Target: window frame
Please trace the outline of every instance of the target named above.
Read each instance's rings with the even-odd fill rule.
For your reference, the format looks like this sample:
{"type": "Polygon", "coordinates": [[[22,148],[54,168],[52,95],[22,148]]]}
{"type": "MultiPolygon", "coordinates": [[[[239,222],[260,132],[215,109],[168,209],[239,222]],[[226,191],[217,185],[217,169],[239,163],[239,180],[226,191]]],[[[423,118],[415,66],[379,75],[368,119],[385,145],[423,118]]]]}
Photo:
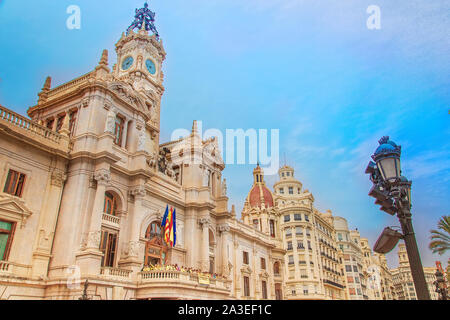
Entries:
{"type": "Polygon", "coordinates": [[[103,213],[113,216],[117,216],[117,197],[113,194],[110,192],[106,191],[105,193],[104,202],[104,206],[103,213]],[[107,210],[107,205],[110,201],[110,206],[111,210],[109,213],[107,210]],[[110,198],[109,196],[110,194],[110,198]]]}
{"type": "Polygon", "coordinates": [[[115,136],[114,142],[117,146],[122,147],[124,130],[125,126],[126,119],[123,117],[119,115],[117,115],[115,119],[114,126],[114,138],[115,136]]]}
{"type": "Polygon", "coordinates": [[[243,251],[243,264],[248,265],[249,265],[249,253],[247,251],[243,251]]]}
{"type": "Polygon", "coordinates": [[[11,249],[13,240],[15,233],[17,223],[16,222],[0,219],[0,222],[6,223],[11,225],[11,230],[1,229],[0,230],[0,234],[6,234],[8,235],[8,239],[6,245],[5,250],[3,254],[3,257],[0,257],[0,261],[8,261],[9,256],[11,249]]]}
{"type": "Polygon", "coordinates": [[[23,192],[25,187],[25,184],[27,179],[27,175],[18,171],[11,169],[9,169],[6,179],[4,187],[3,192],[11,195],[17,197],[21,198],[23,196],[23,192]],[[17,175],[15,178],[14,186],[12,186],[12,182],[14,181],[12,178],[12,174],[16,174],[17,175]],[[18,194],[19,182],[23,175],[23,179],[21,183],[20,191],[18,194]],[[9,191],[12,189],[13,187],[13,191],[9,191]]]}
{"type": "Polygon", "coordinates": [[[244,288],[244,296],[246,297],[250,297],[250,278],[247,276],[243,276],[244,288]]]}
{"type": "Polygon", "coordinates": [[[119,241],[118,240],[118,233],[110,230],[102,229],[101,232],[101,236],[99,248],[103,255],[101,261],[101,266],[104,267],[115,268],[115,263],[117,259],[117,250],[119,241]]]}

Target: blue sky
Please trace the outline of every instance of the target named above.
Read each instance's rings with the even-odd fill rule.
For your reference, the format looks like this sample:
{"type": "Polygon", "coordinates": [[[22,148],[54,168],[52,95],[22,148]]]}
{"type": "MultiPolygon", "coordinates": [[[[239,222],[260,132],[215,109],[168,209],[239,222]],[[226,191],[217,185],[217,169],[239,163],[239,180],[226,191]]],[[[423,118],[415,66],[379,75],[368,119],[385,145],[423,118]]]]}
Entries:
{"type": "MultiPolygon", "coordinates": [[[[194,119],[202,120],[204,128],[233,129],[280,129],[280,155],[285,153],[287,163],[296,169],[296,177],[315,195],[316,207],[347,218],[351,227],[356,228],[373,243],[386,225],[398,225],[396,219],[380,211],[367,195],[370,185],[364,170],[380,136],[387,135],[403,147],[402,162],[404,175],[413,180],[413,207],[414,223],[424,265],[432,266],[437,258],[445,262],[450,256],[438,257],[427,249],[430,228],[434,228],[440,216],[450,213],[450,89],[450,0],[423,1],[351,0],[343,1],[283,0],[216,0],[168,1],[156,0],[149,2],[151,9],[156,12],[156,24],[167,52],[167,59],[164,66],[166,91],[162,104],[162,142],[167,141],[172,131],[178,128],[190,128],[194,119]],[[381,8],[381,30],[367,30],[367,7],[373,3],[381,8]]],[[[115,60],[114,45],[133,19],[134,9],[143,5],[144,0],[134,1],[43,0],[39,1],[0,0],[0,104],[24,114],[28,107],[34,105],[46,76],[52,75],[54,86],[70,80],[93,69],[98,62],[103,49],[109,49],[111,65],[115,60]],[[67,7],[73,4],[81,7],[81,30],[66,29],[67,7]]],[[[252,165],[228,165],[224,173],[227,179],[230,201],[240,211],[252,181],[252,165]]],[[[395,251],[387,256],[392,267],[398,264],[395,251]]],[[[265,178],[271,187],[277,178],[270,176],[265,178]]]]}

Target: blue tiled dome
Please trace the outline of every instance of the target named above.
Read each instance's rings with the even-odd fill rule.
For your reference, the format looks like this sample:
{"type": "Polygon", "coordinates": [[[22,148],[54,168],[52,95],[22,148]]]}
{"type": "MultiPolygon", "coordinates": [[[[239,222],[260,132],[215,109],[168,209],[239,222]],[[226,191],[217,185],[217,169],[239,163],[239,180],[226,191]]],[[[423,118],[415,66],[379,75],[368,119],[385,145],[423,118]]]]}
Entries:
{"type": "Polygon", "coordinates": [[[388,142],[381,145],[376,149],[375,154],[375,155],[388,152],[395,152],[396,150],[396,145],[392,141],[388,141],[388,142]]]}

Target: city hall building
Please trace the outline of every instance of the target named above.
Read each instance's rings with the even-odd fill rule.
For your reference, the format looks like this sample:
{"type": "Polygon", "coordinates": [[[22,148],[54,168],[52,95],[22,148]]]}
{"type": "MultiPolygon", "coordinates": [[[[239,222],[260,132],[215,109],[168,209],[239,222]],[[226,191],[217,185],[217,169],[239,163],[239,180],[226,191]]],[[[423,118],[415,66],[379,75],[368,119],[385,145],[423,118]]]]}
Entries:
{"type": "MultiPolygon", "coordinates": [[[[167,54],[153,24],[154,15],[146,6],[136,12],[136,20],[116,44],[117,62],[111,69],[106,49],[93,70],[57,87],[52,87],[50,76],[45,82],[36,105],[29,109],[27,118],[0,105],[0,299],[79,299],[84,291],[90,299],[353,299],[346,287],[344,252],[339,249],[334,218],[330,212],[322,213],[314,208],[314,197],[294,176],[294,169],[285,165],[279,172],[279,179],[272,192],[266,184],[263,171],[258,165],[253,172],[253,185],[247,196],[241,218],[237,218],[234,208],[229,209],[226,185],[222,172],[225,167],[216,139],[202,140],[194,120],[191,134],[176,141],[160,144],[160,127],[161,101],[164,91],[162,66],[167,54]],[[167,205],[176,209],[177,242],[174,247],[168,246],[162,238],[161,222],[167,205]]],[[[362,260],[357,260],[361,267],[359,274],[366,276],[362,260]]]]}

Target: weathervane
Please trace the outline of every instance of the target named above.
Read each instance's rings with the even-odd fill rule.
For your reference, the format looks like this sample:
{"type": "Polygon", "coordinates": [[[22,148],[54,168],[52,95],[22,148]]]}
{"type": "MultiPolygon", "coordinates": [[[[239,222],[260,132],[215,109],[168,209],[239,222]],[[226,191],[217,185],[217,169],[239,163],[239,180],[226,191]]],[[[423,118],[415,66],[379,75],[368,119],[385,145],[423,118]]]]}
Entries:
{"type": "Polygon", "coordinates": [[[148,7],[148,3],[146,2],[144,6],[144,8],[138,9],[135,10],[136,14],[135,15],[135,19],[128,29],[127,30],[127,34],[128,34],[137,27],[140,31],[141,30],[143,26],[144,23],[145,25],[145,30],[148,31],[152,31],[155,35],[158,41],[159,39],[159,35],[156,28],[154,24],[155,20],[155,13],[151,11],[148,7]]]}

